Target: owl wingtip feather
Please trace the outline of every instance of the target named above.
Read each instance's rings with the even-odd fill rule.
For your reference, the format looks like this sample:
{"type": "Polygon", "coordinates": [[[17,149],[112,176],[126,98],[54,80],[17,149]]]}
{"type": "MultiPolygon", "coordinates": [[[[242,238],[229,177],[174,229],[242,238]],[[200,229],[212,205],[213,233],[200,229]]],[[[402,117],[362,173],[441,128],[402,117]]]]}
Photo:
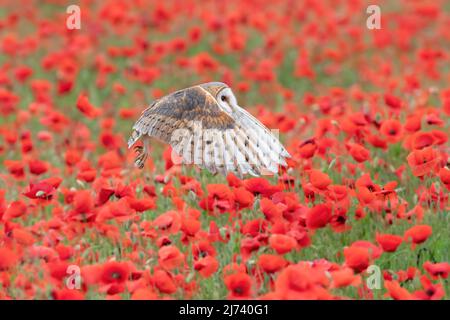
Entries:
{"type": "Polygon", "coordinates": [[[138,132],[134,130],[128,141],[128,149],[130,149],[136,142],[140,137],[141,136],[138,132]]]}

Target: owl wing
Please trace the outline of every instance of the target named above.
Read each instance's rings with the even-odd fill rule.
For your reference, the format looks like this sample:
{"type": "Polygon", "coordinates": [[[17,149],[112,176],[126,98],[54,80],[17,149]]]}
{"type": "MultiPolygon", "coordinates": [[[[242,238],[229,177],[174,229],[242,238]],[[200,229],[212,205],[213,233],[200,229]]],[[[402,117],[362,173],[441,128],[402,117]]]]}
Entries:
{"type": "Polygon", "coordinates": [[[200,87],[196,86],[175,92],[160,99],[155,101],[146,109],[142,113],[140,117],[134,125],[133,130],[139,137],[135,138],[131,137],[127,144],[129,148],[134,144],[140,136],[149,135],[157,138],[167,143],[171,143],[171,137],[174,131],[178,129],[189,129],[194,123],[201,124],[205,128],[209,128],[228,129],[233,127],[234,120],[220,109],[215,100],[210,94],[200,87]]]}
{"type": "Polygon", "coordinates": [[[290,156],[278,140],[257,120],[243,109],[230,113],[223,111],[211,94],[199,86],[197,86],[175,92],[156,101],[144,111],[133,127],[133,132],[128,142],[129,149],[141,136],[151,136],[170,144],[175,152],[181,157],[184,164],[195,164],[214,173],[226,174],[232,172],[241,177],[246,174],[258,176],[266,170],[276,173],[279,165],[286,165],[284,158],[290,156]]]}

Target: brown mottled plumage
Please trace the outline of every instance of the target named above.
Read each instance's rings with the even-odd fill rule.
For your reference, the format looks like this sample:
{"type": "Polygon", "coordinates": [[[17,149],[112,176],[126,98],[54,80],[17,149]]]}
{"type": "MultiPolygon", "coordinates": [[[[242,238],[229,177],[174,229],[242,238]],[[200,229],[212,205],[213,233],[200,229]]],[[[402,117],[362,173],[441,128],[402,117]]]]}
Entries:
{"type": "Polygon", "coordinates": [[[135,162],[138,167],[142,168],[146,159],[149,146],[149,137],[154,137],[171,145],[180,156],[185,164],[195,164],[214,173],[218,172],[225,175],[229,172],[233,172],[240,176],[249,173],[253,175],[260,175],[264,169],[274,173],[278,172],[278,165],[286,165],[284,158],[289,157],[288,153],[276,138],[257,120],[243,109],[239,107],[231,90],[226,84],[218,82],[209,82],[174,92],[154,102],[145,110],[133,127],[133,131],[128,143],[129,149],[142,137],[145,146],[135,148],[139,154],[135,162]]]}

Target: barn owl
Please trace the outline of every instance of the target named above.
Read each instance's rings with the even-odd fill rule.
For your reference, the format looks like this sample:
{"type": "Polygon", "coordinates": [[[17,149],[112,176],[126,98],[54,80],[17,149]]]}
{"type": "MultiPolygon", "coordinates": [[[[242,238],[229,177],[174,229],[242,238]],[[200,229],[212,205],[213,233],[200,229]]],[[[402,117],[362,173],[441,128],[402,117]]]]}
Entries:
{"type": "Polygon", "coordinates": [[[193,86],[167,95],[155,101],[146,109],[142,113],[140,117],[134,125],[133,130],[128,142],[128,148],[132,147],[138,140],[142,140],[144,146],[134,146],[135,150],[138,154],[135,160],[135,165],[142,169],[148,156],[151,136],[171,145],[180,158],[183,164],[193,164],[208,170],[214,174],[219,173],[225,175],[231,172],[242,178],[246,174],[257,176],[267,173],[277,174],[280,165],[287,166],[285,159],[291,157],[274,134],[248,112],[239,106],[236,98],[232,91],[226,84],[219,82],[211,82],[193,86]]]}

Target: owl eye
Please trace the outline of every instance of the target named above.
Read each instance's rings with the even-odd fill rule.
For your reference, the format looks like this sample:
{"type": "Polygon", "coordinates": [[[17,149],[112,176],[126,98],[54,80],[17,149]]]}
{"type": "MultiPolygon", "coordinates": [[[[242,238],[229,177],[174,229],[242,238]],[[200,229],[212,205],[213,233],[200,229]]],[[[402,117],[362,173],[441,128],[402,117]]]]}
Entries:
{"type": "Polygon", "coordinates": [[[224,96],[221,96],[221,99],[224,103],[227,99],[226,96],[222,95],[224,96]]]}

